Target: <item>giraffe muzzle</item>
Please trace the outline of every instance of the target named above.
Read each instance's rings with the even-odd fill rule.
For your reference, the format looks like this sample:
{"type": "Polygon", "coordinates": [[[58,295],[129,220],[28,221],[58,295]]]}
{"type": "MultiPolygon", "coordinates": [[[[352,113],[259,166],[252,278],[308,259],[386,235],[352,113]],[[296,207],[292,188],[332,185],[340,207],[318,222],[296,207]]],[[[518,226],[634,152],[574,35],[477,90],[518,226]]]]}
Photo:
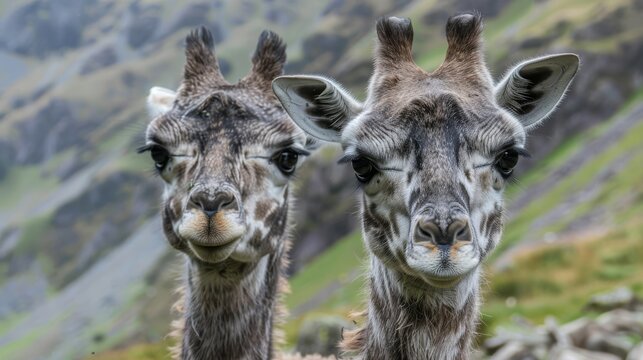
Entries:
{"type": "Polygon", "coordinates": [[[471,233],[469,223],[467,218],[463,216],[452,218],[451,221],[439,221],[434,218],[423,216],[416,223],[413,239],[414,243],[429,243],[441,248],[450,247],[460,241],[467,242],[471,242],[471,233]]]}

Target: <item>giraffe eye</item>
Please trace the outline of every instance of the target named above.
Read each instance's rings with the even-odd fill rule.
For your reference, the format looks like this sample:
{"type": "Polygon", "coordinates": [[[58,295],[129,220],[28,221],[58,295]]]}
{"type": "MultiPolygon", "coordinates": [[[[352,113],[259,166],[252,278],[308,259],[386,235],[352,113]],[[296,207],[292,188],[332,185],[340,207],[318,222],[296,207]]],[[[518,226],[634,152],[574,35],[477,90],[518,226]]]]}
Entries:
{"type": "Polygon", "coordinates": [[[502,175],[506,177],[512,174],[514,169],[517,164],[520,154],[514,149],[509,149],[502,152],[496,159],[494,163],[496,168],[502,175]]]}
{"type": "Polygon", "coordinates": [[[371,180],[372,177],[377,173],[377,169],[370,160],[362,157],[358,157],[352,161],[352,166],[356,176],[357,180],[362,183],[366,183],[371,180]]]}
{"type": "Polygon", "coordinates": [[[201,110],[198,115],[204,119],[210,119],[211,115],[210,111],[206,109],[207,110],[201,110]]]}
{"type": "Polygon", "coordinates": [[[155,167],[158,171],[162,171],[166,166],[169,161],[170,157],[170,153],[166,149],[162,147],[157,145],[153,145],[150,149],[150,153],[152,158],[155,163],[155,167]]]}
{"type": "Polygon", "coordinates": [[[270,161],[274,162],[281,172],[286,175],[290,175],[294,173],[299,158],[299,154],[291,149],[285,149],[273,155],[270,161]]]}

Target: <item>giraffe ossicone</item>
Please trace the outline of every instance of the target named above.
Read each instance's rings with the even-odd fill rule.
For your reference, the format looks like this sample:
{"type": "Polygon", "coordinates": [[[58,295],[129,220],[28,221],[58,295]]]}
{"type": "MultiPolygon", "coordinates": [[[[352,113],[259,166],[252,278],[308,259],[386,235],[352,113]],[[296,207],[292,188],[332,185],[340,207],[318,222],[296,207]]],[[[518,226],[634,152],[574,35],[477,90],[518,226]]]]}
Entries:
{"type": "Polygon", "coordinates": [[[541,123],[557,106],[578,69],[579,59],[575,54],[558,54],[527,60],[512,68],[498,83],[494,83],[485,64],[482,48],[482,20],[478,14],[462,14],[449,18],[446,28],[448,47],[444,63],[431,73],[414,64],[412,52],[413,31],[410,19],[390,18],[378,20],[374,72],[369,82],[366,101],[360,103],[334,81],[324,77],[303,75],[278,77],[273,83],[273,90],[295,122],[311,136],[320,140],[340,143],[345,151],[339,162],[351,163],[361,189],[361,216],[364,241],[370,253],[370,293],[366,325],[346,337],[343,345],[348,354],[367,359],[467,359],[479,315],[480,264],[499,242],[503,228],[503,190],[521,156],[527,156],[526,132],[541,123]]]}

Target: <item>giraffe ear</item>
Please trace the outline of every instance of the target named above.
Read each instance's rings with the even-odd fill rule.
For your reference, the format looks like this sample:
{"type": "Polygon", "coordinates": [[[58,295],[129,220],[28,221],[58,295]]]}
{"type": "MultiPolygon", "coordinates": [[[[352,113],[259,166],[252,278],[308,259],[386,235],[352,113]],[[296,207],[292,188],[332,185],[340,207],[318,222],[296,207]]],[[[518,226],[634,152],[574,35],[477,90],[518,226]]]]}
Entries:
{"type": "Polygon", "coordinates": [[[348,122],[361,112],[363,106],[340,86],[331,80],[320,76],[299,75],[295,76],[282,76],[275,79],[272,84],[273,90],[285,109],[296,124],[309,135],[317,139],[330,142],[340,142],[341,133],[348,122]]]}
{"type": "Polygon", "coordinates": [[[148,112],[151,118],[154,118],[167,112],[172,108],[174,101],[176,97],[176,93],[172,90],[160,87],[152,87],[147,98],[147,104],[148,112]]]}
{"type": "Polygon", "coordinates": [[[577,55],[568,53],[553,55],[527,60],[514,67],[499,83],[495,88],[495,96],[498,104],[513,113],[527,129],[534,127],[549,116],[560,102],[577,71],[579,67],[579,59],[577,55]]]}

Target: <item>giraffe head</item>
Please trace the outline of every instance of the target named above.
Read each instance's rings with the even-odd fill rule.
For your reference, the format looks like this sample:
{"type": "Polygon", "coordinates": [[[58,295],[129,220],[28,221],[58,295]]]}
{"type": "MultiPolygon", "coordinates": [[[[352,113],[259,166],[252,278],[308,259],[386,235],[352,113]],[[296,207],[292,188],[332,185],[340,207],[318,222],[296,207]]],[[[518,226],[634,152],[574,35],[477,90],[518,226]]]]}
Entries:
{"type": "Polygon", "coordinates": [[[271,80],[282,73],[286,57],[284,43],[275,33],[265,31],[261,34],[253,58],[251,72],[236,84],[227,83],[222,75],[214,52],[212,35],[203,27],[190,33],[186,40],[186,61],[183,80],[177,92],[156,87],[151,89],[148,99],[148,107],[153,118],[146,130],[146,143],[139,151],[149,151],[156,170],[165,183],[161,212],[164,232],[170,244],[199,263],[230,269],[232,264],[255,264],[264,256],[282,249],[288,220],[289,181],[306,154],[306,136],[289,118],[270,89],[271,80]]]}
{"type": "Polygon", "coordinates": [[[452,287],[475,270],[500,239],[503,227],[503,190],[521,156],[527,156],[526,133],[549,115],[559,102],[578,68],[578,56],[571,54],[560,54],[528,60],[511,69],[499,83],[494,84],[484,62],[481,46],[481,18],[477,15],[463,14],[449,18],[446,29],[448,48],[444,63],[434,72],[426,72],[414,63],[412,53],[413,32],[410,20],[391,17],[377,22],[377,42],[373,74],[369,83],[367,99],[363,104],[355,100],[334,81],[318,76],[282,76],[273,81],[273,89],[295,122],[312,137],[341,144],[345,152],[340,163],[351,163],[362,192],[362,224],[368,249],[386,266],[398,271],[408,283],[443,288],[452,287]]]}

